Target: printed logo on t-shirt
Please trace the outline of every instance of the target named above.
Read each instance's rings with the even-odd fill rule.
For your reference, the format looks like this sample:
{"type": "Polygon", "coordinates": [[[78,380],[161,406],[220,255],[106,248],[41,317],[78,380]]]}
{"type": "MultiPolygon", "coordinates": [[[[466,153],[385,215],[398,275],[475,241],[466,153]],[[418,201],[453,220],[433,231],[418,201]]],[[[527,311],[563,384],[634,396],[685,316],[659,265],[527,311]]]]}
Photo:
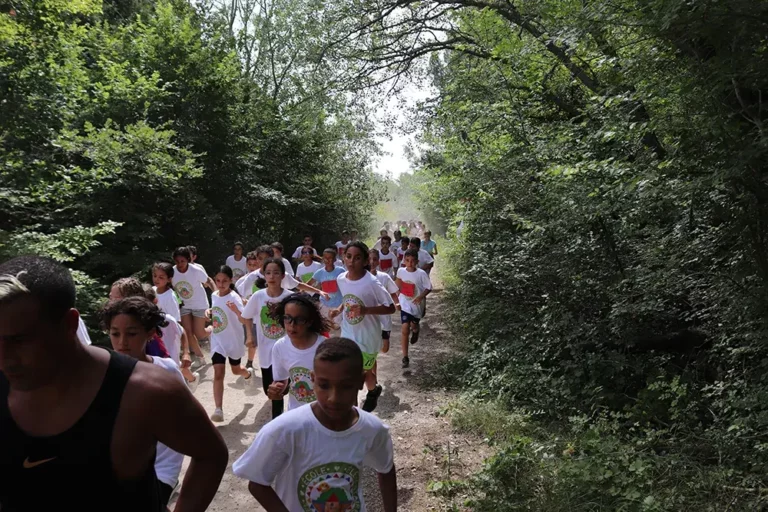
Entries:
{"type": "Polygon", "coordinates": [[[180,305],[182,304],[182,301],[178,294],[174,291],[172,291],[172,295],[177,304],[180,305]]]}
{"type": "Polygon", "coordinates": [[[217,334],[223,332],[227,328],[228,324],[228,317],[222,309],[218,307],[213,307],[211,310],[211,317],[213,332],[217,334]]]}
{"type": "Polygon", "coordinates": [[[359,470],[356,466],[346,463],[337,462],[317,466],[305,472],[299,480],[298,491],[300,502],[305,512],[357,512],[362,508],[358,498],[359,470]]]}
{"type": "Polygon", "coordinates": [[[343,297],[344,311],[344,317],[347,322],[351,325],[356,325],[363,321],[365,315],[360,314],[356,314],[351,311],[351,306],[356,305],[364,306],[364,302],[359,298],[352,294],[348,294],[343,297]]]}
{"type": "Polygon", "coordinates": [[[232,269],[233,275],[233,280],[236,281],[244,275],[245,275],[245,273],[242,269],[238,268],[234,268],[232,269]]]}
{"type": "Polygon", "coordinates": [[[289,370],[290,376],[290,391],[295,399],[303,403],[310,403],[315,401],[316,399],[311,379],[311,370],[303,367],[294,367],[289,370]]]}
{"type": "Polygon", "coordinates": [[[181,298],[185,300],[191,299],[194,293],[194,289],[192,285],[188,282],[184,281],[177,282],[179,283],[174,283],[174,287],[178,293],[181,298]]]}
{"type": "Polygon", "coordinates": [[[262,331],[265,336],[270,339],[278,339],[284,336],[285,332],[282,326],[274,319],[269,314],[269,309],[266,305],[261,308],[260,316],[262,331]]]}
{"type": "Polygon", "coordinates": [[[254,282],[253,286],[252,287],[252,294],[254,294],[261,289],[263,289],[258,286],[257,282],[254,282]]]}

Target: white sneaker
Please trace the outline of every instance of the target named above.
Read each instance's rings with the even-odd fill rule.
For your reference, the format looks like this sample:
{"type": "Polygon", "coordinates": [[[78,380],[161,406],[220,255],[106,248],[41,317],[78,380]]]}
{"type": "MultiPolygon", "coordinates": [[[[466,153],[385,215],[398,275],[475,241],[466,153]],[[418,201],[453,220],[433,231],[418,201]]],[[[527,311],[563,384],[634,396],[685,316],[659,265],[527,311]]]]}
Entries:
{"type": "Polygon", "coordinates": [[[198,386],[200,381],[200,376],[199,372],[193,372],[192,374],[195,380],[191,382],[186,380],[188,387],[192,393],[194,393],[198,386]]]}
{"type": "Polygon", "coordinates": [[[214,412],[211,416],[211,420],[215,422],[220,422],[224,421],[223,411],[224,410],[220,408],[216,408],[214,412]]]}

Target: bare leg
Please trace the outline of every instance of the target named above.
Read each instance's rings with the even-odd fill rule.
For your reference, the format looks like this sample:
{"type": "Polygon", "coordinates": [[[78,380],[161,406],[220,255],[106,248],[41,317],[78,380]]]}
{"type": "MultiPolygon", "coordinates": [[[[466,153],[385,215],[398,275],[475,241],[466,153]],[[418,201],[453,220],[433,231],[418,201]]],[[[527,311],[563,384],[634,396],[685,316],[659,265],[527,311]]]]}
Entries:
{"type": "Polygon", "coordinates": [[[376,388],[377,382],[377,377],[375,373],[374,374],[375,367],[374,365],[374,369],[365,372],[365,380],[366,388],[370,391],[376,388]]]}
{"type": "Polygon", "coordinates": [[[236,366],[232,365],[231,368],[233,374],[236,375],[244,377],[246,379],[250,378],[251,374],[244,368],[239,365],[236,366]]]}
{"type": "Polygon", "coordinates": [[[199,339],[205,339],[208,335],[205,326],[206,321],[204,318],[192,317],[193,324],[194,328],[194,336],[190,340],[190,347],[193,352],[198,356],[204,358],[204,354],[199,344],[199,339]]]}
{"type": "Polygon", "coordinates": [[[193,316],[190,314],[181,317],[181,322],[187,336],[191,352],[197,356],[203,357],[203,353],[194,334],[194,329],[193,316]]]}
{"type": "Polygon", "coordinates": [[[401,333],[401,345],[403,357],[408,357],[409,351],[409,340],[410,326],[410,322],[402,324],[401,333]]]}
{"type": "Polygon", "coordinates": [[[215,406],[218,410],[222,408],[224,387],[225,365],[223,364],[213,364],[214,371],[213,390],[215,406]]]}

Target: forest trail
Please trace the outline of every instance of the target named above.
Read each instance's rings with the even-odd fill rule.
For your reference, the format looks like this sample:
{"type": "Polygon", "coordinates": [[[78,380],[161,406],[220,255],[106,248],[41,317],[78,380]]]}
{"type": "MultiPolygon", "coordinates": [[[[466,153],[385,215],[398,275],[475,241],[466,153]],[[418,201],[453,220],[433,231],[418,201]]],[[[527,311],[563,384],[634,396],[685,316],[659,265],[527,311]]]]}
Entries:
{"type": "MultiPolygon", "coordinates": [[[[448,418],[437,413],[456,396],[452,393],[430,387],[434,375],[441,370],[439,363],[451,354],[445,335],[448,327],[442,321],[443,295],[439,276],[433,276],[435,290],[428,299],[428,309],[419,342],[411,347],[410,368],[401,369],[400,328],[399,315],[393,315],[393,328],[390,352],[379,356],[379,382],[385,387],[375,413],[390,427],[394,445],[398,480],[399,511],[443,511],[440,499],[428,492],[429,482],[465,476],[475,470],[489,452],[489,448],[478,438],[453,433],[448,418]]],[[[217,426],[229,447],[229,464],[217,494],[208,510],[222,512],[263,510],[247,490],[247,482],[233,475],[232,464],[250,445],[258,431],[270,419],[270,407],[261,387],[261,378],[256,376],[256,382],[245,384],[226,370],[224,404],[225,421],[217,426]]],[[[200,369],[201,380],[194,393],[209,414],[213,411],[212,379],[213,369],[208,365],[200,369]]],[[[383,511],[374,471],[365,471],[363,479],[366,507],[369,512],[383,511]]],[[[189,462],[186,458],[184,472],[189,462]]],[[[365,396],[361,391],[360,400],[365,396]]]]}

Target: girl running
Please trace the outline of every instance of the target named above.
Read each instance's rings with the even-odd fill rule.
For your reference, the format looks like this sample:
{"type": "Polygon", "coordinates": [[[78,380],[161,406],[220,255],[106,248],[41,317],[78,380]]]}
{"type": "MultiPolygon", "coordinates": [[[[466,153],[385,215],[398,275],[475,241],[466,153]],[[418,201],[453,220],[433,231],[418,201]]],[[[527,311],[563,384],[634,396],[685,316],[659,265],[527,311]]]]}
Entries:
{"type": "Polygon", "coordinates": [[[181,321],[180,307],[182,303],[181,300],[171,284],[174,276],[174,268],[170,263],[158,262],[153,265],[152,272],[152,279],[158,302],[157,303],[158,307],[164,312],[174,317],[178,323],[181,321]]]}
{"type": "MultiPolygon", "coordinates": [[[[147,344],[159,334],[161,328],[167,325],[166,317],[157,306],[144,297],[134,296],[123,299],[110,301],[101,312],[102,325],[107,330],[114,350],[143,362],[154,364],[175,375],[183,382],[183,378],[177,365],[169,358],[154,357],[147,354],[147,344]]],[[[159,481],[160,493],[163,504],[167,506],[174,488],[177,486],[184,456],[161,443],[157,443],[155,463],[155,472],[159,481]]]]}
{"type": "Polygon", "coordinates": [[[228,358],[233,374],[240,376],[245,380],[250,380],[253,376],[251,370],[240,367],[241,360],[245,352],[244,343],[244,332],[241,324],[247,323],[240,315],[244,308],[242,300],[235,290],[233,282],[233,271],[229,266],[223,265],[214,277],[217,289],[211,296],[212,307],[206,311],[206,316],[212,321],[211,350],[211,360],[214,370],[213,390],[215,406],[215,410],[211,417],[211,421],[220,422],[224,420],[223,409],[223,401],[225,365],[228,358]]]}
{"type": "MultiPolygon", "coordinates": [[[[253,331],[256,330],[258,362],[261,369],[264,392],[268,394],[269,386],[273,383],[272,358],[272,350],[276,341],[285,335],[285,330],[269,313],[269,304],[279,302],[291,295],[290,291],[283,289],[282,282],[285,277],[285,267],[282,259],[268,258],[264,262],[261,272],[266,282],[266,288],[259,290],[251,296],[241,315],[246,321],[246,345],[250,348],[254,346],[253,331]]],[[[284,400],[272,400],[272,419],[282,414],[284,407],[284,400]]]]}
{"type": "MultiPolygon", "coordinates": [[[[112,284],[109,295],[110,301],[115,301],[131,297],[140,297],[145,298],[145,291],[141,282],[135,278],[121,278],[112,284]]],[[[169,358],[170,354],[162,338],[162,333],[158,332],[149,342],[147,346],[147,354],[163,358],[169,358]]]]}
{"type": "Polygon", "coordinates": [[[368,270],[368,248],[362,241],[355,241],[348,245],[345,254],[346,272],[337,278],[338,287],[343,297],[342,305],[331,312],[333,318],[343,313],[341,336],[355,341],[361,349],[364,359],[365,381],[368,393],[362,406],[363,411],[372,412],[375,408],[382,391],[373,368],[382,345],[381,326],[380,315],[390,315],[396,311],[389,294],[368,270]]]}
{"type": "Polygon", "coordinates": [[[200,365],[206,364],[204,353],[200,347],[199,342],[207,337],[205,312],[209,307],[208,299],[205,291],[205,287],[215,290],[215,284],[209,276],[198,266],[192,264],[192,257],[188,247],[180,247],[173,252],[173,258],[176,263],[172,280],[175,289],[180,296],[184,303],[180,310],[181,322],[186,333],[192,351],[200,365]]]}
{"type": "Polygon", "coordinates": [[[244,244],[241,242],[235,242],[233,250],[233,255],[230,255],[226,260],[226,265],[232,269],[234,280],[236,281],[241,277],[247,274],[246,258],[244,254],[244,244]]]}
{"type": "Polygon", "coordinates": [[[297,265],[296,274],[296,279],[304,283],[309,283],[312,279],[315,272],[323,267],[322,264],[314,260],[315,253],[313,248],[302,247],[301,254],[302,262],[297,265]]]}
{"type": "Polygon", "coordinates": [[[276,342],[272,351],[272,369],[274,381],[268,388],[268,397],[273,400],[280,400],[289,391],[288,411],[316,400],[311,374],[314,369],[313,363],[316,351],[321,342],[327,339],[320,334],[330,330],[330,322],[324,318],[316,302],[302,294],[292,294],[270,308],[270,316],[278,321],[288,334],[276,342]]]}

